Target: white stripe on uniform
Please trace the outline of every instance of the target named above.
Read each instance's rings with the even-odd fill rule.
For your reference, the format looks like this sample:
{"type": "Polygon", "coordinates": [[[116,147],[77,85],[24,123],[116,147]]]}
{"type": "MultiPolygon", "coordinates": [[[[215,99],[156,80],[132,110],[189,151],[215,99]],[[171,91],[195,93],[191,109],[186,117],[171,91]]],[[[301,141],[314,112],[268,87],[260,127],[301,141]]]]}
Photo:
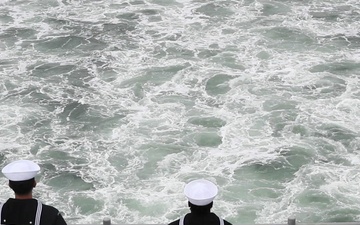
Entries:
{"type": "MultiPolygon", "coordinates": [[[[42,204],[38,199],[37,201],[37,209],[35,217],[35,224],[33,225],[40,225],[40,221],[42,210],[42,204]]],[[[2,211],[3,205],[1,202],[0,207],[0,216],[1,224],[5,224],[6,222],[6,221],[4,218],[2,221],[2,211]]]]}

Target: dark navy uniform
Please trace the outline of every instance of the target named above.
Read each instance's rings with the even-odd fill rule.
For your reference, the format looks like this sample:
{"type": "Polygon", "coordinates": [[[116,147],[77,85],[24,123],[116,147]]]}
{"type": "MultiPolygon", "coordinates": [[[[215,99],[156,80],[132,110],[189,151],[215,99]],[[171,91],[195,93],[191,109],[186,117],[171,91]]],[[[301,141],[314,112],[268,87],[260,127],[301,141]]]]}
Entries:
{"type": "Polygon", "coordinates": [[[66,223],[59,211],[55,208],[51,206],[43,204],[39,201],[35,199],[19,199],[9,198],[5,203],[0,205],[1,209],[0,212],[1,224],[24,225],[66,225],[66,223]]]}
{"type": "Polygon", "coordinates": [[[215,214],[210,211],[213,206],[213,200],[216,196],[218,192],[218,189],[215,184],[208,180],[202,179],[198,179],[190,182],[185,186],[184,191],[185,196],[188,198],[188,205],[190,208],[190,212],[178,220],[172,222],[168,225],[232,225],[227,221],[222,219],[215,214]]]}
{"type": "Polygon", "coordinates": [[[170,223],[169,225],[233,225],[227,221],[220,218],[216,215],[216,214],[208,212],[210,213],[204,214],[189,213],[177,220],[170,223]]]}
{"type": "Polygon", "coordinates": [[[190,202],[188,202],[189,207],[191,212],[187,214],[179,219],[170,223],[169,225],[232,225],[232,224],[225,220],[219,217],[214,213],[210,212],[213,205],[213,202],[203,206],[199,206],[195,205],[190,202]]]}

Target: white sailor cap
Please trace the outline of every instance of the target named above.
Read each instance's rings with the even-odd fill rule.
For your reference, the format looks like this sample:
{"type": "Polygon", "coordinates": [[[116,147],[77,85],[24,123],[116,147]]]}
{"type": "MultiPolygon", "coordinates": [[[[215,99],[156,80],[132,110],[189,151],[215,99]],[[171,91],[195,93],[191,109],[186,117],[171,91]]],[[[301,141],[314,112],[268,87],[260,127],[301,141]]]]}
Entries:
{"type": "Polygon", "coordinates": [[[31,161],[27,160],[19,160],[11,163],[5,166],[2,170],[2,172],[9,180],[14,181],[23,181],[31,179],[35,177],[40,170],[40,169],[39,165],[31,161]]]}
{"type": "Polygon", "coordinates": [[[184,191],[185,196],[187,197],[189,202],[195,205],[199,206],[203,206],[208,204],[211,203],[216,196],[218,192],[218,190],[217,186],[213,183],[207,180],[203,179],[199,179],[190,182],[185,186],[184,191]]]}

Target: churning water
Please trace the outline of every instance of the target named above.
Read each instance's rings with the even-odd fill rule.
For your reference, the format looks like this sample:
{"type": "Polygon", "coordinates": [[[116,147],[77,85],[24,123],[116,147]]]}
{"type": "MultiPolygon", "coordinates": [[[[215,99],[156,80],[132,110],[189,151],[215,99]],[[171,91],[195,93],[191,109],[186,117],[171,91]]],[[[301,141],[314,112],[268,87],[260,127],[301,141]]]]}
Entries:
{"type": "MultiPolygon", "coordinates": [[[[1,166],[17,159],[29,159],[38,162],[42,169],[34,196],[61,210],[68,223],[100,223],[104,217],[110,217],[114,223],[167,223],[188,212],[187,202],[182,192],[186,182],[198,178],[208,178],[219,186],[220,192],[215,201],[213,211],[234,224],[249,223],[285,223],[288,217],[293,216],[301,222],[360,221],[360,2],[356,0],[6,0],[0,0],[0,152],[1,166]]],[[[0,193],[3,201],[12,196],[6,179],[2,176],[0,193]]]]}

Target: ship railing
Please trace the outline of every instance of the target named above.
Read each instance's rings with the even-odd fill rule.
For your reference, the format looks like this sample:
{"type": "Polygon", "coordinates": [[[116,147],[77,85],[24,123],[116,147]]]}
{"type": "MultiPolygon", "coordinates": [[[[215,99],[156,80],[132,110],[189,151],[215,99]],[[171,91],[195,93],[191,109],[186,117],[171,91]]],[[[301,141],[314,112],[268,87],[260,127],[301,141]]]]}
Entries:
{"type": "MultiPolygon", "coordinates": [[[[281,224],[253,224],[256,225],[360,225],[360,221],[358,222],[333,222],[315,223],[304,223],[300,222],[300,223],[296,221],[296,218],[288,218],[287,223],[281,224]]],[[[104,218],[102,222],[102,225],[126,225],[124,224],[112,224],[111,219],[109,218],[104,218]]],[[[135,224],[138,225],[151,225],[149,224],[135,224]]],[[[167,225],[165,224],[156,224],[159,225],[167,225]]],[[[241,224],[244,225],[252,225],[250,224],[241,224]]],[[[134,223],[133,225],[135,225],[134,223]]],[[[234,225],[236,225],[235,223],[234,225]]]]}

